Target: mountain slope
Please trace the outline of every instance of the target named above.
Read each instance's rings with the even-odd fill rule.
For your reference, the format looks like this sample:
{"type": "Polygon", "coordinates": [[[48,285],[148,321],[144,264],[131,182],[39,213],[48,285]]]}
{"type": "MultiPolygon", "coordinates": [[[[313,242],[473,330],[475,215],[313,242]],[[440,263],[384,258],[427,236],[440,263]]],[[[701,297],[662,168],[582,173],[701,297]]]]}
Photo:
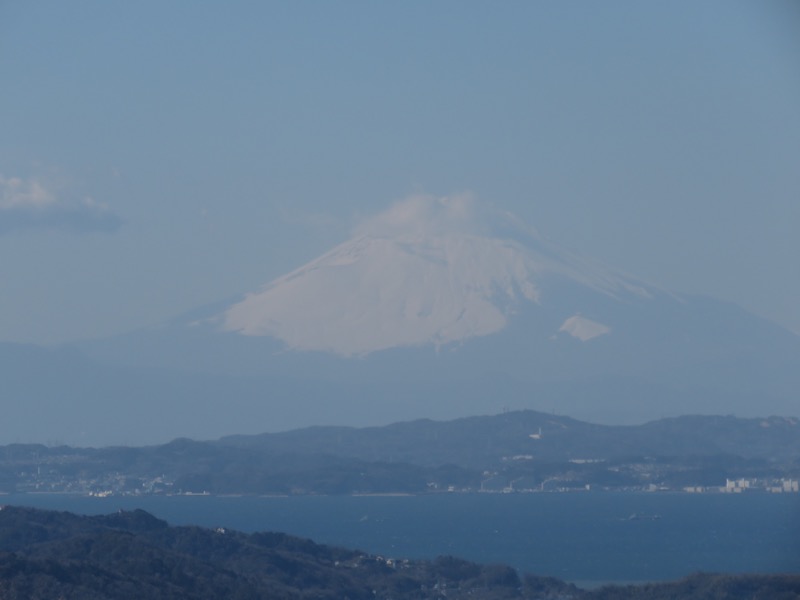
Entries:
{"type": "MultiPolygon", "coordinates": [[[[498,238],[451,230],[427,236],[411,230],[388,237],[362,234],[228,308],[221,317],[222,329],[247,335],[276,336],[293,349],[328,351],[345,356],[360,355],[395,347],[426,345],[440,346],[498,332],[508,326],[511,318],[526,304],[543,304],[550,288],[560,280],[575,282],[589,290],[618,299],[651,297],[651,293],[641,284],[563,252],[535,235],[520,228],[520,239],[498,238]]],[[[555,332],[564,332],[584,341],[611,331],[608,327],[577,314],[567,317],[555,332]]]]}
{"type": "MultiPolygon", "coordinates": [[[[726,302],[665,291],[558,247],[509,215],[490,210],[466,198],[420,198],[404,201],[357,227],[351,239],[319,258],[249,294],[193,311],[162,325],[107,339],[75,344],[74,348],[105,368],[122,369],[120,379],[134,379],[142,397],[164,412],[167,421],[197,405],[208,411],[208,427],[175,430],[173,436],[209,437],[320,424],[376,425],[422,417],[441,419],[530,407],[603,423],[639,423],[661,417],[692,413],[756,416],[797,414],[797,391],[800,387],[800,337],[726,302]]],[[[83,399],[70,394],[71,378],[59,375],[51,380],[78,409],[103,402],[88,391],[83,399]]],[[[21,383],[13,393],[26,396],[21,383]]]]}
{"type": "Polygon", "coordinates": [[[395,461],[427,466],[455,465],[477,469],[498,466],[511,455],[532,455],[538,460],[566,462],[577,457],[610,460],[638,456],[686,458],[729,455],[750,459],[767,459],[787,462],[800,461],[800,420],[793,418],[742,419],[729,416],[687,416],[658,420],[635,426],[614,426],[593,424],[566,417],[531,411],[519,411],[490,416],[479,416],[446,421],[419,420],[369,428],[335,427],[318,427],[254,436],[230,436],[217,441],[218,446],[257,449],[262,452],[311,454],[319,453],[378,461],[395,461]]]}

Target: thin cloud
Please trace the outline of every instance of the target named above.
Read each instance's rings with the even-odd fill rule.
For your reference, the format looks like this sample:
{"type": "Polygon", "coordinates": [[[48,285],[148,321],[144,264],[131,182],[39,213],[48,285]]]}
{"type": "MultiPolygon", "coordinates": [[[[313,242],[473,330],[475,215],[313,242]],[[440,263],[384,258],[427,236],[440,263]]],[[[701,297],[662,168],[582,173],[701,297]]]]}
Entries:
{"type": "Polygon", "coordinates": [[[538,236],[534,229],[525,224],[512,214],[495,209],[491,204],[481,202],[468,193],[439,197],[428,195],[413,195],[395,203],[384,212],[361,220],[354,229],[353,234],[379,237],[414,236],[436,236],[445,234],[502,235],[512,238],[521,234],[538,236]]]}
{"type": "Polygon", "coordinates": [[[0,175],[0,234],[27,229],[56,229],[81,233],[98,232],[112,232],[118,229],[123,223],[122,219],[104,204],[87,197],[80,200],[63,199],[41,181],[0,175]]]}
{"type": "Polygon", "coordinates": [[[480,226],[479,207],[472,197],[466,194],[443,197],[437,197],[426,195],[415,195],[395,203],[387,210],[377,215],[362,220],[356,227],[354,233],[358,235],[384,236],[407,235],[433,235],[450,232],[473,232],[480,226]]]}

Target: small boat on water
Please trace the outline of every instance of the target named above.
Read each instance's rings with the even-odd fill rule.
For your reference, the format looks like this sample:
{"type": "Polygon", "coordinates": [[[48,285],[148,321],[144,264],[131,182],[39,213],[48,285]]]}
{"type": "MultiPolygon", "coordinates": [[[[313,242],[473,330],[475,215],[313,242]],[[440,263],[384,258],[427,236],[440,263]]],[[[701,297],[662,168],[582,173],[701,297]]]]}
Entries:
{"type": "Polygon", "coordinates": [[[638,520],[658,520],[662,518],[661,515],[657,514],[633,513],[626,518],[621,520],[633,521],[638,520]]]}

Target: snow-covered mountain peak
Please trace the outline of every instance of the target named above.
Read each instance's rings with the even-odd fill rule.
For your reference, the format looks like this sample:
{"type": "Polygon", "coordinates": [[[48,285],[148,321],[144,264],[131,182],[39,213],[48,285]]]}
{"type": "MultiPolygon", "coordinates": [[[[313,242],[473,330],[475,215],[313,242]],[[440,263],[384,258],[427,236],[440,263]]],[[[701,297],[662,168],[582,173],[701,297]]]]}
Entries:
{"type": "MultiPolygon", "coordinates": [[[[283,340],[291,349],[324,351],[346,356],[363,355],[388,348],[432,344],[438,346],[498,332],[507,326],[510,318],[525,305],[542,304],[548,282],[555,280],[569,281],[609,296],[648,296],[647,287],[557,247],[510,215],[489,210],[468,197],[435,198],[419,196],[397,203],[385,212],[364,221],[354,232],[354,237],[304,266],[272,282],[227,309],[220,317],[224,330],[251,336],[271,336],[283,340]]],[[[587,339],[600,334],[585,335],[586,323],[570,334],[587,339]]]]}

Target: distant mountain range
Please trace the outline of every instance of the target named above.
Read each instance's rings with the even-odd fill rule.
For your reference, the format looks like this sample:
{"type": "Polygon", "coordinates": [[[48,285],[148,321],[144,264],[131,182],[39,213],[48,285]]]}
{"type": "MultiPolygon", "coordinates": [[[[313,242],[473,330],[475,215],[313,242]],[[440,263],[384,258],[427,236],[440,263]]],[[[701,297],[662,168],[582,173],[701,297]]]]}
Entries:
{"type": "Polygon", "coordinates": [[[491,416],[468,417],[449,421],[420,420],[366,428],[338,427],[314,427],[273,434],[225,437],[214,443],[220,447],[250,448],[273,454],[319,454],[386,462],[403,462],[424,466],[454,465],[477,469],[496,467],[511,457],[529,455],[537,461],[569,461],[575,459],[615,460],[636,457],[662,457],[683,458],[711,456],[729,456],[787,462],[800,461],[800,418],[745,419],[728,416],[688,416],[662,419],[636,426],[616,426],[600,425],[534,411],[518,411],[491,416]]]}
{"type": "Polygon", "coordinates": [[[141,447],[76,448],[18,444],[0,447],[0,492],[56,492],[116,494],[177,494],[182,493],[269,494],[425,493],[447,491],[549,491],[555,489],[682,489],[688,486],[725,487],[727,479],[758,478],[763,489],[778,481],[800,479],[800,420],[792,418],[742,419],[731,417],[685,417],[664,419],[638,426],[603,426],[531,411],[522,411],[442,422],[421,420],[371,428],[315,427],[281,433],[226,437],[212,442],[178,439],[164,445],[141,447]]]}
{"type": "Polygon", "coordinates": [[[714,299],[671,293],[558,247],[510,215],[488,210],[465,198],[415,198],[358,227],[352,239],[306,265],[246,295],[192,311],[160,326],[52,350],[0,344],[0,374],[11,415],[0,426],[0,439],[26,441],[60,440],[78,444],[160,443],[177,436],[213,438],[228,434],[283,430],[317,424],[374,425],[423,417],[441,419],[527,407],[602,423],[626,424],[691,413],[761,417],[798,415],[797,392],[800,387],[800,337],[734,306],[714,299]]]}

